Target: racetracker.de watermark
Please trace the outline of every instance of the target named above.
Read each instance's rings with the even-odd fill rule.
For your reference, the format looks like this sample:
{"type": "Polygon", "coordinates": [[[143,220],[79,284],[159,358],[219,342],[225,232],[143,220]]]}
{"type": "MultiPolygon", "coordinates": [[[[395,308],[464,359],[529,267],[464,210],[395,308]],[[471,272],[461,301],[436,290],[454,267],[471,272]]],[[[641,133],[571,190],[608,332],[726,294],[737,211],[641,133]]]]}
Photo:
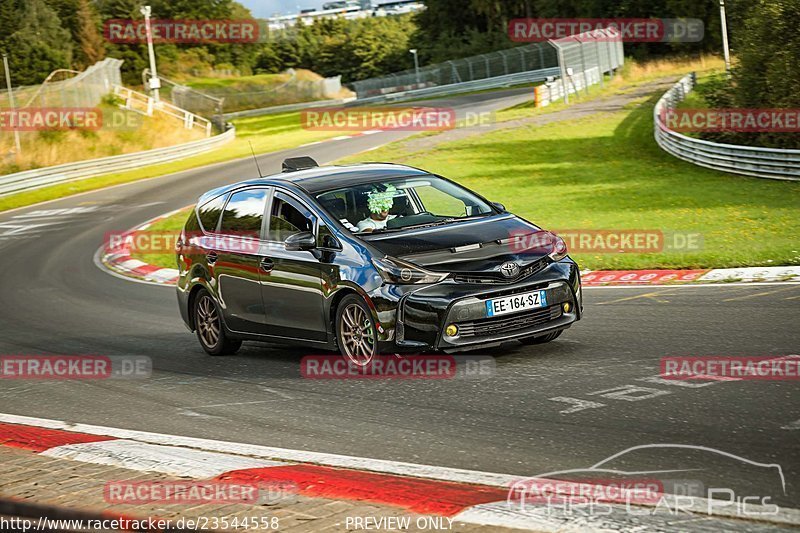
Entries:
{"type": "Polygon", "coordinates": [[[541,42],[569,38],[584,42],[612,42],[616,41],[648,43],[669,42],[701,42],[704,37],[704,24],[702,20],[690,18],[673,19],[635,18],[522,18],[510,20],[508,28],[509,36],[514,42],[541,42]]]}
{"type": "Polygon", "coordinates": [[[28,131],[81,130],[98,131],[102,129],[120,131],[134,131],[139,129],[143,122],[143,118],[137,114],[119,109],[86,108],[74,107],[31,107],[19,109],[0,109],[0,131],[28,131]]]}
{"type": "Polygon", "coordinates": [[[268,244],[261,242],[259,232],[249,231],[236,231],[231,233],[206,235],[201,232],[183,232],[179,230],[135,230],[120,232],[108,232],[104,235],[105,253],[127,253],[152,254],[173,253],[185,246],[190,247],[194,246],[207,250],[213,249],[232,252],[251,253],[256,253],[268,244]]]}
{"type": "Polygon", "coordinates": [[[301,125],[304,129],[315,131],[340,131],[359,132],[391,130],[408,131],[436,131],[451,130],[460,125],[467,127],[485,126],[495,122],[494,112],[466,112],[460,124],[455,109],[444,107],[359,107],[355,108],[333,107],[302,110],[300,117],[301,125]]]}
{"type": "Polygon", "coordinates": [[[331,380],[344,379],[401,379],[425,379],[429,380],[448,379],[482,379],[494,376],[496,372],[496,362],[491,356],[455,356],[443,354],[433,354],[429,355],[376,355],[367,365],[357,365],[340,356],[322,355],[310,355],[302,358],[300,368],[302,378],[310,379],[331,380]]]}
{"type": "MultiPolygon", "coordinates": [[[[198,20],[161,19],[150,21],[151,31],[153,42],[157,44],[200,44],[223,43],[256,43],[265,38],[257,20],[250,19],[234,20],[218,20],[212,19],[198,20]]],[[[107,41],[118,44],[147,44],[147,28],[144,20],[119,19],[105,20],[103,31],[107,41]]]]}
{"type": "Polygon", "coordinates": [[[720,356],[698,357],[665,357],[661,359],[661,377],[665,379],[680,380],[707,379],[771,381],[789,381],[800,380],[800,354],[776,357],[732,357],[720,356]]]}
{"type": "Polygon", "coordinates": [[[108,481],[104,487],[104,500],[110,504],[175,504],[190,505],[213,504],[249,504],[254,505],[273,504],[293,498],[299,491],[297,484],[292,482],[245,483],[241,484],[213,481],[175,480],[177,481],[108,481]]]}
{"type": "Polygon", "coordinates": [[[665,109],[661,111],[660,117],[663,124],[671,130],[679,132],[757,132],[800,133],[800,109],[790,109],[665,109]]]}
{"type": "Polygon", "coordinates": [[[528,504],[563,505],[585,505],[602,502],[612,503],[653,504],[658,502],[664,491],[663,483],[657,479],[603,479],[595,478],[583,480],[561,480],[530,478],[515,483],[509,491],[508,503],[524,509],[528,504]]]}
{"type": "Polygon", "coordinates": [[[114,356],[68,355],[39,356],[31,355],[0,355],[0,379],[39,380],[69,380],[138,379],[149,378],[152,374],[152,360],[146,356],[114,356]]]}
{"type": "Polygon", "coordinates": [[[703,237],[701,233],[640,229],[566,229],[561,230],[530,232],[516,231],[511,233],[511,248],[516,252],[548,253],[552,250],[555,235],[563,239],[570,253],[592,253],[596,254],[635,253],[643,254],[673,252],[672,253],[697,251],[703,249],[703,237]]]}

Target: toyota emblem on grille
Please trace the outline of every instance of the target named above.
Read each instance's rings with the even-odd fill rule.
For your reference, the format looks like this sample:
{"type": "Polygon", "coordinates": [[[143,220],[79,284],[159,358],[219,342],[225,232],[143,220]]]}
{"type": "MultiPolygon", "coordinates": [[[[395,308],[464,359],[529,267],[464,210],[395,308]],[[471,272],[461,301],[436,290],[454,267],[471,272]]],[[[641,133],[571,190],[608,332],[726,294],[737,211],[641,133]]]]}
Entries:
{"type": "Polygon", "coordinates": [[[515,277],[519,274],[520,270],[519,266],[513,262],[507,262],[500,266],[500,270],[504,277],[509,278],[515,277]]]}

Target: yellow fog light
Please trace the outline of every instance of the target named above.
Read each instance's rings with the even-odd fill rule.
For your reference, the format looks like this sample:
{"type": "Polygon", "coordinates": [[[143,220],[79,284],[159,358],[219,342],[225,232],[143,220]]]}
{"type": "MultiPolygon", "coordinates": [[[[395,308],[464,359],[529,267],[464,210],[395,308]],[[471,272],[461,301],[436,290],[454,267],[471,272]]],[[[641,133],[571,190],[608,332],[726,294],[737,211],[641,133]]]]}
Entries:
{"type": "Polygon", "coordinates": [[[445,332],[448,336],[453,337],[455,337],[458,333],[458,328],[455,324],[451,324],[446,327],[445,332]]]}
{"type": "Polygon", "coordinates": [[[563,304],[563,310],[565,313],[569,313],[571,309],[571,304],[568,302],[567,302],[563,304]]]}

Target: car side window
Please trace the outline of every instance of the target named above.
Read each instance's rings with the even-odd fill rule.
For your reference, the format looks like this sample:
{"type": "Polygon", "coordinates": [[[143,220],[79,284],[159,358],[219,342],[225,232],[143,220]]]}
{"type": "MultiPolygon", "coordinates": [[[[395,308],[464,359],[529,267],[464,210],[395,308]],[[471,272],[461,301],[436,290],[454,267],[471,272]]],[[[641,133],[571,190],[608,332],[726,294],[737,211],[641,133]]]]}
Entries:
{"type": "Polygon", "coordinates": [[[223,212],[220,227],[220,233],[256,238],[260,237],[268,189],[249,189],[233,193],[223,212]]]}
{"type": "Polygon", "coordinates": [[[209,232],[215,232],[222,212],[228,197],[228,194],[224,194],[207,202],[197,209],[198,217],[204,231],[209,232]]]}
{"type": "Polygon", "coordinates": [[[282,195],[276,194],[272,204],[270,219],[268,238],[269,240],[283,242],[290,236],[305,231],[314,232],[314,223],[313,218],[303,213],[307,212],[299,206],[290,201],[282,195]]]}
{"type": "Polygon", "coordinates": [[[318,248],[332,250],[336,250],[341,249],[341,245],[327,225],[326,225],[321,222],[318,227],[317,244],[318,248]]]}

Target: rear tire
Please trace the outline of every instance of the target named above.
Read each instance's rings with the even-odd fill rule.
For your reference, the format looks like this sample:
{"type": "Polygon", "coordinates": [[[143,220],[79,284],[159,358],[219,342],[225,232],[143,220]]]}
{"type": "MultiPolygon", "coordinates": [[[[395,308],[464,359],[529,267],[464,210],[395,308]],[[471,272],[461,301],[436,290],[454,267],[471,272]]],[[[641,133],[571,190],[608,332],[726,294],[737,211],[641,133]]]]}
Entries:
{"type": "Polygon", "coordinates": [[[378,353],[377,333],[370,309],[361,297],[353,294],[344,297],[337,308],[335,325],[338,345],[341,354],[352,363],[358,366],[367,366],[378,353]]]}
{"type": "Polygon", "coordinates": [[[242,340],[228,338],[223,325],[219,308],[213,298],[207,290],[201,288],[194,301],[194,323],[198,339],[202,347],[209,355],[216,356],[228,355],[236,353],[242,345],[242,340]]]}
{"type": "Polygon", "coordinates": [[[550,333],[542,336],[536,337],[530,337],[519,340],[523,345],[535,345],[548,343],[558,338],[563,332],[562,330],[556,332],[550,333]]]}

